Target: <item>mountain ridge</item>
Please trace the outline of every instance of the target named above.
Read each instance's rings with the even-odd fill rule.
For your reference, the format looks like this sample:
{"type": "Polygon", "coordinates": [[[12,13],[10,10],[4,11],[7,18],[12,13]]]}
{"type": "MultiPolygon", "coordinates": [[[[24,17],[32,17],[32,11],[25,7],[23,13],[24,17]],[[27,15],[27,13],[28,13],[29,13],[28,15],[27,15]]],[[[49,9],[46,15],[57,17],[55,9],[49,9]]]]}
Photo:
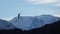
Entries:
{"type": "Polygon", "coordinates": [[[45,25],[46,24],[48,24],[56,22],[59,20],[58,18],[51,15],[43,15],[39,16],[32,16],[34,17],[30,16],[32,17],[28,16],[20,16],[19,20],[18,17],[13,18],[10,22],[15,26],[18,28],[22,29],[23,30],[28,30],[41,27],[45,25]]]}
{"type": "Polygon", "coordinates": [[[5,30],[14,29],[15,27],[15,26],[8,22],[8,21],[0,19],[0,30],[5,30]]]}

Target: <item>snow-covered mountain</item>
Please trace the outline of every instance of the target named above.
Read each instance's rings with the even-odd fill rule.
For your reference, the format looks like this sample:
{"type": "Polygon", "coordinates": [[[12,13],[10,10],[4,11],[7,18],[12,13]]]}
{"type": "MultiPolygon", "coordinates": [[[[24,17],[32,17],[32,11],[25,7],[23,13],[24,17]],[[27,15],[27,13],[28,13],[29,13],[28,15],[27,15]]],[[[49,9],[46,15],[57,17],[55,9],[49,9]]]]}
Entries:
{"type": "Polygon", "coordinates": [[[5,30],[14,29],[15,28],[12,24],[7,21],[0,19],[0,30],[5,30]]]}
{"type": "Polygon", "coordinates": [[[24,30],[30,30],[35,28],[39,28],[47,24],[53,23],[59,20],[58,18],[51,15],[43,15],[39,16],[20,16],[18,20],[18,17],[13,18],[10,22],[11,23],[18,28],[24,30]]]}

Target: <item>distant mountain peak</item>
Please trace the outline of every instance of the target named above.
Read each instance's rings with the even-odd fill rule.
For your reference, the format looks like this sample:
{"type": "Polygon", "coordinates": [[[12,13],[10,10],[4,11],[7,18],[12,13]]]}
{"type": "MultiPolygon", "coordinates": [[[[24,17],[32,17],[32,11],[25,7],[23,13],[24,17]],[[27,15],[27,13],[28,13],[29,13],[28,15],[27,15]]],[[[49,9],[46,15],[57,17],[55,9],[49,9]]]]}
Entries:
{"type": "Polygon", "coordinates": [[[20,16],[18,20],[18,17],[13,18],[10,22],[15,26],[20,29],[25,30],[31,30],[32,29],[41,27],[45,25],[46,24],[54,23],[54,22],[58,21],[58,18],[51,15],[43,15],[39,16],[35,16],[33,17],[27,16],[20,16]]]}
{"type": "Polygon", "coordinates": [[[7,30],[15,28],[12,24],[7,21],[0,19],[0,30],[7,30]]]}

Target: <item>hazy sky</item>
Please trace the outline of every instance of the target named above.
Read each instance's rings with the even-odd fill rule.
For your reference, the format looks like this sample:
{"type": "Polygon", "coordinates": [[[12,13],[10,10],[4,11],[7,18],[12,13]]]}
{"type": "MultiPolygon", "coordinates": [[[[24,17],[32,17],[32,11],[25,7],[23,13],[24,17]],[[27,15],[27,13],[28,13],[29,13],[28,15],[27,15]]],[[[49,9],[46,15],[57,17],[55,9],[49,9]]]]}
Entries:
{"type": "Polygon", "coordinates": [[[60,0],[0,0],[0,18],[4,18],[9,17],[17,16],[17,15],[20,11],[22,16],[23,14],[23,16],[26,15],[35,15],[48,14],[59,15],[60,13],[60,0]]]}

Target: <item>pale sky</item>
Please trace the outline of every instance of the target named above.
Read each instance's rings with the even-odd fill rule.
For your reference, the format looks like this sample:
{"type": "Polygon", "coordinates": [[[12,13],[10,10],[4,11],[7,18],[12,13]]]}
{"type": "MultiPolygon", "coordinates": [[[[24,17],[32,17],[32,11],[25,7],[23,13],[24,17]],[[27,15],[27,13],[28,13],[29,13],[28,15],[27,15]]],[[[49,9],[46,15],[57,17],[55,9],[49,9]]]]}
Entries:
{"type": "Polygon", "coordinates": [[[0,0],[0,18],[9,18],[19,15],[17,14],[21,12],[22,17],[23,16],[27,15],[28,16],[32,15],[32,16],[36,15],[34,16],[38,15],[47,14],[57,15],[60,15],[60,0],[0,0]]]}

